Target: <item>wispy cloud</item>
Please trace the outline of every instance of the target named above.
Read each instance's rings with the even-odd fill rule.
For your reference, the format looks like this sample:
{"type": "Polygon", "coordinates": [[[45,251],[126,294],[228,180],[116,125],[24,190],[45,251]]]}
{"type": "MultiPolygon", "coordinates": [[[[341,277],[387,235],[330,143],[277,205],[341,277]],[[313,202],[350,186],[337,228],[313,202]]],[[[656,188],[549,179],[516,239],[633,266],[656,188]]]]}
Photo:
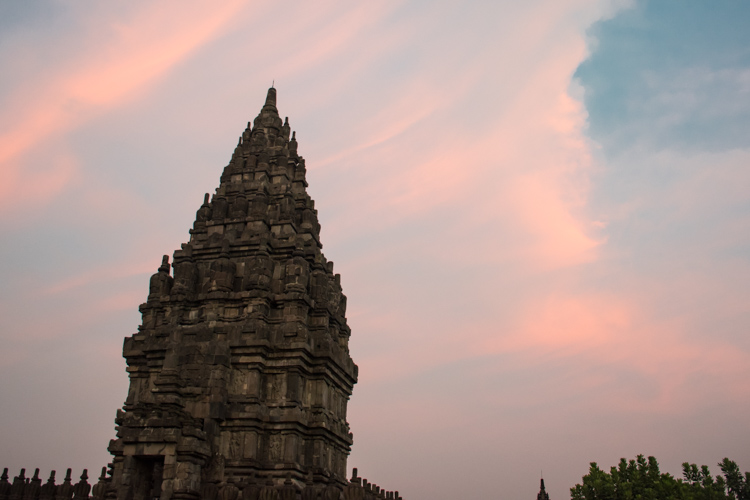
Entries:
{"type": "Polygon", "coordinates": [[[88,49],[75,55],[58,66],[58,70],[30,88],[24,87],[11,90],[11,96],[5,98],[6,113],[12,117],[12,121],[6,116],[0,132],[0,161],[2,176],[0,184],[0,206],[6,207],[19,202],[23,186],[43,186],[35,199],[37,203],[58,193],[72,176],[71,161],[56,164],[46,171],[29,175],[24,170],[24,155],[48,142],[50,137],[66,133],[73,127],[114,106],[121,105],[134,98],[197,48],[218,35],[231,23],[244,3],[240,1],[233,1],[209,8],[196,4],[183,6],[176,11],[171,6],[154,4],[136,10],[127,23],[119,23],[111,19],[108,29],[96,33],[87,43],[88,49]]]}

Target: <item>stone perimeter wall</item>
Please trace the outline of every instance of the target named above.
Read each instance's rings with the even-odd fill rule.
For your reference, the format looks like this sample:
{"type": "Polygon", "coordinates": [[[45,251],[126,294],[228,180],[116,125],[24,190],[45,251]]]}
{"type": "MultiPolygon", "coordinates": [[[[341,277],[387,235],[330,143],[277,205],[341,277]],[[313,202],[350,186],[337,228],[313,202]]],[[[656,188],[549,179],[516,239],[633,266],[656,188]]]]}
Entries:
{"type": "MultiPolygon", "coordinates": [[[[283,485],[275,485],[269,477],[262,485],[260,480],[222,483],[204,488],[201,495],[201,500],[403,500],[398,491],[388,491],[358,476],[355,467],[348,485],[342,488],[331,485],[314,485],[311,480],[301,488],[297,486],[288,477],[283,485]]],[[[4,468],[0,481],[0,500],[104,500],[112,495],[111,480],[105,467],[93,488],[88,481],[88,470],[84,469],[79,481],[73,485],[71,477],[72,469],[67,469],[66,477],[61,484],[56,484],[56,471],[52,471],[47,481],[43,484],[39,476],[40,469],[36,468],[33,477],[26,477],[24,468],[9,482],[8,468],[4,468]]]]}

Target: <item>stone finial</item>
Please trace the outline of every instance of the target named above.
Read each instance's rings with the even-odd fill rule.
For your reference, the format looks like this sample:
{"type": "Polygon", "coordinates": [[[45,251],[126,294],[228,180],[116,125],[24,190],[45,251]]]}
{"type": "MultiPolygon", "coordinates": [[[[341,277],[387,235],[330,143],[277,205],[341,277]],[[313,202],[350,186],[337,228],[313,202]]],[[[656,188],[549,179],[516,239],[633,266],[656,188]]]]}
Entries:
{"type": "Polygon", "coordinates": [[[83,471],[80,477],[80,481],[73,487],[74,500],[85,500],[89,498],[89,494],[91,490],[91,486],[88,482],[88,476],[87,469],[83,469],[83,471]]]}
{"type": "Polygon", "coordinates": [[[196,213],[196,229],[199,223],[205,226],[205,222],[211,219],[212,211],[209,202],[209,193],[205,193],[203,203],[196,213]]]}
{"type": "Polygon", "coordinates": [[[173,283],[173,279],[170,274],[169,256],[164,254],[161,265],[158,270],[151,278],[149,284],[149,292],[148,301],[157,300],[164,295],[169,295],[173,283]]]}
{"type": "Polygon", "coordinates": [[[241,489],[241,494],[242,500],[258,500],[260,489],[258,485],[256,480],[255,471],[251,471],[249,475],[242,484],[241,489]]]}
{"type": "Polygon", "coordinates": [[[106,494],[108,483],[106,475],[107,473],[107,467],[102,467],[101,473],[99,478],[97,484],[93,486],[92,491],[92,496],[100,500],[104,500],[106,494]]]}
{"type": "Polygon", "coordinates": [[[292,472],[288,471],[287,472],[283,485],[280,489],[280,500],[297,500],[298,491],[292,480],[291,473],[292,472]]]}
{"type": "Polygon", "coordinates": [[[14,477],[13,482],[11,486],[10,495],[11,500],[22,499],[25,488],[26,480],[25,472],[25,468],[21,468],[18,476],[14,477]]]}
{"type": "Polygon", "coordinates": [[[72,498],[73,492],[73,487],[71,477],[72,473],[72,469],[68,468],[63,483],[56,488],[56,500],[68,500],[72,498]]]}
{"type": "Polygon", "coordinates": [[[288,120],[288,117],[285,117],[285,119],[281,129],[281,136],[285,141],[289,141],[290,127],[288,120]]]}
{"type": "Polygon", "coordinates": [[[55,482],[55,477],[56,471],[52,470],[48,479],[46,483],[40,487],[40,491],[39,500],[50,500],[54,499],[56,487],[55,482]]]}
{"type": "Polygon", "coordinates": [[[296,139],[296,131],[292,131],[292,136],[289,142],[288,147],[290,157],[295,158],[298,156],[298,143],[296,139]]]}
{"type": "Polygon", "coordinates": [[[181,249],[183,253],[183,256],[187,258],[192,258],[193,254],[193,246],[189,243],[182,243],[181,245],[181,249]]]}
{"type": "Polygon", "coordinates": [[[353,468],[352,471],[352,476],[350,481],[352,482],[356,482],[358,478],[358,470],[357,468],[353,468]]]}
{"type": "Polygon", "coordinates": [[[5,500],[10,496],[11,486],[8,480],[9,478],[8,472],[8,468],[4,468],[2,474],[0,477],[0,500],[5,500]]]}
{"type": "Polygon", "coordinates": [[[276,88],[272,87],[268,89],[268,91],[265,106],[271,106],[275,107],[276,105],[276,88]]]}
{"type": "Polygon", "coordinates": [[[39,473],[40,471],[37,467],[32,478],[27,478],[26,483],[26,487],[23,494],[23,498],[26,500],[37,500],[41,487],[41,480],[39,477],[39,473]]]}
{"type": "Polygon", "coordinates": [[[305,481],[305,486],[301,493],[301,500],[318,500],[318,489],[315,487],[314,482],[313,474],[311,470],[308,470],[305,481]]]}
{"type": "Polygon", "coordinates": [[[549,496],[545,489],[545,486],[543,478],[541,478],[540,483],[540,490],[537,496],[537,500],[549,500],[549,496]]]}
{"type": "Polygon", "coordinates": [[[259,500],[279,500],[279,494],[278,490],[274,486],[274,482],[271,476],[268,476],[266,480],[265,485],[260,491],[259,496],[259,500]]]}

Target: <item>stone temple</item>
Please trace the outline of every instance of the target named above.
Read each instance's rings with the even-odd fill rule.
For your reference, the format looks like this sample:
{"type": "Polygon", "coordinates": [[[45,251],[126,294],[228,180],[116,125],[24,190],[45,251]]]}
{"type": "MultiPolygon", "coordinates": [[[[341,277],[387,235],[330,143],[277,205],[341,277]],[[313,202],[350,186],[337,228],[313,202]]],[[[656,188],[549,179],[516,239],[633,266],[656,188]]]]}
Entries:
{"type": "Polygon", "coordinates": [[[10,482],[6,468],[0,480],[0,500],[60,500],[93,498],[115,500],[401,500],[397,492],[387,491],[352,474],[348,480],[346,464],[353,440],[346,418],[347,403],[357,380],[357,367],[348,354],[350,331],[345,317],[346,299],[332,264],[321,252],[320,227],[313,201],[307,193],[305,162],[287,120],[281,120],[276,107],[276,90],[271,87],[258,117],[244,130],[212,198],[206,193],[187,242],[175,251],[171,267],[167,256],[150,280],[147,301],[139,307],[143,320],[136,333],[125,339],[123,352],[130,380],[127,397],[115,420],[117,433],[108,448],[113,458],[92,490],[85,469],[79,482],[73,485],[69,468],[64,483],[55,484],[55,470],[43,486],[38,471],[28,479],[24,470],[10,482]]]}

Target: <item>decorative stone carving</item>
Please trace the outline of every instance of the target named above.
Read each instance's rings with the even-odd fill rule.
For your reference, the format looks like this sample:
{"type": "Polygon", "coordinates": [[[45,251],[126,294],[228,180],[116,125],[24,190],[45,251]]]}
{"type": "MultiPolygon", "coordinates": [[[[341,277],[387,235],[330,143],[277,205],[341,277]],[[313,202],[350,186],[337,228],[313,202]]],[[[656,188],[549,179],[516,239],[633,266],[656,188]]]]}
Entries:
{"type": "Polygon", "coordinates": [[[169,260],[169,256],[163,255],[162,263],[156,274],[152,275],[150,281],[148,301],[157,300],[161,297],[169,294],[173,283],[173,279],[169,273],[170,269],[169,260]]]}
{"type": "Polygon", "coordinates": [[[211,203],[211,220],[215,222],[222,222],[226,218],[227,210],[227,202],[226,198],[222,195],[214,195],[213,199],[211,203]]]}
{"type": "Polygon", "coordinates": [[[239,500],[240,495],[240,491],[234,484],[230,483],[222,483],[219,487],[219,500],[239,500]]]}
{"type": "Polygon", "coordinates": [[[172,294],[185,294],[194,293],[198,275],[196,266],[193,257],[193,248],[191,244],[186,243],[181,246],[181,252],[175,252],[173,265],[174,271],[174,283],[172,290],[172,294]]]}
{"type": "Polygon", "coordinates": [[[256,481],[255,474],[253,471],[241,485],[241,494],[242,500],[259,500],[260,488],[256,481]]]}
{"type": "Polygon", "coordinates": [[[91,485],[87,482],[88,478],[87,469],[84,469],[79,481],[79,482],[74,485],[73,490],[73,500],[83,500],[88,499],[89,493],[91,490],[91,485]]]}
{"type": "Polygon", "coordinates": [[[72,498],[73,494],[73,486],[71,478],[72,469],[68,468],[63,483],[56,488],[56,500],[68,500],[72,498]]]}
{"type": "Polygon", "coordinates": [[[240,184],[240,188],[239,192],[236,196],[230,208],[229,215],[231,219],[243,219],[246,217],[248,209],[248,202],[245,193],[244,185],[240,184]]]}
{"type": "Polygon", "coordinates": [[[285,117],[284,122],[282,126],[280,136],[286,141],[290,140],[289,139],[290,129],[291,131],[290,126],[288,121],[288,117],[285,117]]]}
{"type": "Polygon", "coordinates": [[[25,468],[22,468],[18,476],[14,477],[11,487],[9,496],[11,500],[21,500],[23,497],[26,485],[27,479],[25,476],[25,468]]]}
{"type": "Polygon", "coordinates": [[[39,470],[37,467],[33,476],[30,480],[27,479],[26,487],[25,487],[23,495],[24,500],[36,500],[39,495],[41,487],[41,480],[39,477],[39,470]]]}
{"type": "Polygon", "coordinates": [[[229,257],[229,240],[223,240],[221,252],[218,258],[210,264],[209,281],[209,291],[221,291],[228,292],[232,291],[235,274],[236,265],[229,257]]]}
{"type": "Polygon", "coordinates": [[[92,491],[92,497],[93,497],[99,500],[103,500],[106,496],[107,491],[109,483],[106,476],[107,467],[102,467],[100,476],[96,485],[93,486],[92,491]]]}
{"type": "Polygon", "coordinates": [[[253,152],[258,152],[265,148],[267,143],[266,135],[264,131],[257,128],[261,125],[256,117],[255,129],[251,135],[251,139],[250,150],[253,152]]]}
{"type": "Polygon", "coordinates": [[[278,490],[274,486],[273,480],[269,477],[266,481],[265,485],[260,491],[259,500],[280,500],[278,490]]]}
{"type": "Polygon", "coordinates": [[[4,468],[2,474],[0,477],[0,500],[8,500],[11,493],[11,485],[9,481],[8,468],[4,468]]]}
{"type": "Polygon", "coordinates": [[[55,482],[55,477],[56,471],[52,470],[48,479],[46,483],[42,485],[40,489],[39,500],[53,500],[55,496],[56,487],[55,482]]]}
{"type": "Polygon", "coordinates": [[[204,197],[204,201],[202,205],[199,209],[196,214],[196,222],[200,223],[204,223],[211,219],[212,211],[209,202],[209,193],[205,193],[204,197]]]}
{"type": "Polygon", "coordinates": [[[244,286],[246,290],[269,290],[272,278],[274,266],[273,261],[267,252],[260,252],[248,262],[245,267],[245,273],[244,286]]]}
{"type": "Polygon", "coordinates": [[[540,483],[540,490],[537,496],[537,500],[549,500],[549,495],[546,491],[544,482],[543,478],[541,478],[540,483]]]}
{"type": "Polygon", "coordinates": [[[291,158],[298,158],[297,150],[298,148],[298,144],[296,138],[296,131],[295,133],[293,130],[291,139],[289,142],[288,147],[289,153],[291,158]]]}
{"type": "Polygon", "coordinates": [[[283,485],[280,489],[280,500],[297,500],[298,493],[299,493],[298,489],[294,484],[291,478],[291,472],[288,472],[283,485]]]}
{"type": "Polygon", "coordinates": [[[324,500],[340,500],[341,491],[335,486],[328,484],[324,491],[324,500]]]}
{"type": "Polygon", "coordinates": [[[293,291],[304,292],[306,291],[309,279],[310,269],[309,263],[300,255],[301,251],[298,250],[293,258],[287,261],[285,271],[285,291],[293,291]]]}

